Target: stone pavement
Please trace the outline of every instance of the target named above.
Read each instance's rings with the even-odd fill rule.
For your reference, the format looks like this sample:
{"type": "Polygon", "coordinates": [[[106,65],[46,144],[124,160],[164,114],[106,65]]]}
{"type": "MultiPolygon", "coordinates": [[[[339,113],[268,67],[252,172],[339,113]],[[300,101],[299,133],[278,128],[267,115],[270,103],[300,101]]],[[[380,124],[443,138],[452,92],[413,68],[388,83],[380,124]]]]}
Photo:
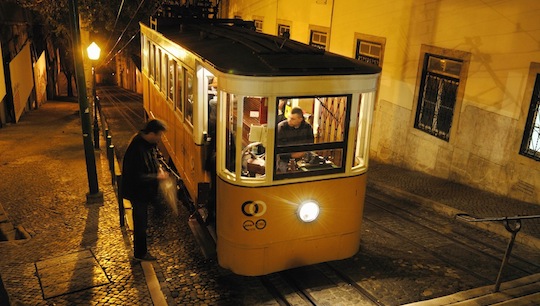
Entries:
{"type": "MultiPolygon", "coordinates": [[[[482,218],[540,215],[540,203],[529,203],[501,196],[419,172],[405,169],[395,166],[370,160],[368,176],[368,186],[395,197],[413,201],[429,207],[438,212],[453,218],[460,213],[465,213],[475,217],[482,218]]],[[[516,237],[516,241],[535,248],[540,249],[540,218],[522,220],[522,226],[516,237]]],[[[469,222],[471,224],[493,232],[506,237],[510,237],[510,233],[506,230],[501,222],[469,222]]]]}
{"type": "MultiPolygon", "coordinates": [[[[111,305],[148,305],[157,304],[152,298],[151,290],[159,289],[159,268],[156,276],[151,264],[133,261],[129,235],[119,226],[118,207],[115,191],[112,186],[105,151],[96,151],[96,159],[100,188],[104,197],[103,203],[86,204],[86,195],[88,188],[79,114],[77,103],[49,101],[40,108],[23,115],[20,122],[0,129],[0,203],[13,226],[19,226],[19,240],[0,242],[0,274],[12,305],[80,305],[84,304],[111,305]]],[[[453,218],[457,212],[465,212],[478,217],[492,217],[540,214],[540,206],[509,199],[417,172],[371,161],[368,182],[370,187],[392,195],[424,204],[453,218]]],[[[540,219],[523,221],[523,228],[517,236],[518,241],[540,249],[540,219]]],[[[500,223],[489,222],[474,224],[508,237],[509,235],[500,223]]],[[[0,305],[4,305],[2,291],[0,287],[0,305]]]]}
{"type": "MultiPolygon", "coordinates": [[[[84,153],[78,103],[49,101],[40,108],[24,114],[19,122],[0,129],[0,203],[13,226],[18,226],[27,235],[19,235],[22,239],[0,242],[0,274],[12,305],[152,305],[153,301],[141,264],[133,260],[129,237],[119,225],[118,208],[115,191],[112,186],[105,150],[96,152],[96,160],[100,189],[103,193],[103,201],[94,204],[86,203],[86,195],[89,191],[84,153]]],[[[0,293],[0,306],[6,304],[0,293]]]]}

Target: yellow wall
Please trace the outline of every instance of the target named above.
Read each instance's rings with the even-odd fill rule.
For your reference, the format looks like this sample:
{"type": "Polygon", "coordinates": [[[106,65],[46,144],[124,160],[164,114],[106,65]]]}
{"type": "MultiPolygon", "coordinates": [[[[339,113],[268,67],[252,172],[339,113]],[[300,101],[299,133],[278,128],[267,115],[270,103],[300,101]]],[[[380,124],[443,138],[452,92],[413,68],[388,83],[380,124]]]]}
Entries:
{"type": "Polygon", "coordinates": [[[240,16],[249,21],[255,16],[263,16],[263,32],[276,35],[277,20],[291,20],[291,38],[308,44],[310,26],[331,27],[329,51],[353,58],[355,50],[355,35],[375,36],[385,41],[381,80],[375,111],[370,156],[374,159],[429,173],[504,195],[536,203],[540,203],[540,163],[519,155],[519,150],[529,106],[531,102],[532,80],[540,70],[540,21],[540,0],[497,1],[471,0],[436,1],[432,0],[356,0],[344,1],[322,0],[230,0],[228,17],[240,16]],[[421,61],[421,49],[431,46],[443,49],[450,54],[457,52],[467,54],[470,59],[466,75],[460,81],[464,86],[463,95],[455,109],[450,141],[446,142],[414,128],[414,117],[421,61]]]}

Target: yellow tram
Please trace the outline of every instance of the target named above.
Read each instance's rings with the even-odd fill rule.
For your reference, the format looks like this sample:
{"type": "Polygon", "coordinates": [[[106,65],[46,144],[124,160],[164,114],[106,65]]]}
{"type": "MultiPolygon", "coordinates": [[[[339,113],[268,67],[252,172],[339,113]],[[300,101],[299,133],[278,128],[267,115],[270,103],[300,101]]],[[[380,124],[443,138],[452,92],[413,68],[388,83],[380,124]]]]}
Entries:
{"type": "Polygon", "coordinates": [[[165,120],[169,127],[163,143],[190,196],[197,205],[207,205],[209,190],[217,187],[216,210],[217,257],[220,265],[238,274],[252,276],[266,274],[295,267],[350,257],[359,250],[372,114],[379,67],[334,54],[281,37],[266,35],[243,27],[241,20],[208,20],[204,22],[183,22],[179,19],[159,18],[149,26],[141,25],[143,100],[147,115],[165,120]],[[288,143],[282,141],[280,121],[284,127],[298,114],[298,109],[302,110],[300,118],[312,138],[308,141],[288,143]],[[215,141],[215,169],[208,169],[207,159],[212,158],[211,143],[215,141]],[[213,170],[218,175],[215,183],[212,179],[213,170]]]}

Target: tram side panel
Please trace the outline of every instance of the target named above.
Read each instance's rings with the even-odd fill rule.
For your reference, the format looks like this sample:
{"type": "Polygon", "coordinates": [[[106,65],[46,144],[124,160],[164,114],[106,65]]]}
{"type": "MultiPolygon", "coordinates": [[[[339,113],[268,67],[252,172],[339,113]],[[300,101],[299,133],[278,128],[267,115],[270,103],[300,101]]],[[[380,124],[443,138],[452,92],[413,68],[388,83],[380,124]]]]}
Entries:
{"type": "Polygon", "coordinates": [[[317,181],[254,188],[232,185],[219,178],[218,183],[217,225],[218,229],[217,250],[219,264],[237,274],[250,276],[261,275],[296,267],[332,260],[344,259],[352,256],[359,250],[366,183],[366,174],[356,176],[317,181]],[[307,223],[300,220],[297,214],[299,204],[308,200],[316,201],[320,206],[320,215],[317,220],[307,223]]]}
{"type": "Polygon", "coordinates": [[[192,199],[197,202],[199,195],[198,196],[199,183],[204,183],[209,182],[208,176],[204,168],[204,163],[206,155],[206,147],[196,144],[193,139],[193,128],[190,122],[181,118],[181,114],[175,113],[174,106],[165,96],[158,87],[154,86],[150,80],[148,88],[148,104],[145,100],[145,109],[149,117],[161,119],[167,123],[168,130],[165,134],[162,142],[165,148],[164,154],[169,157],[178,171],[192,199]]]}

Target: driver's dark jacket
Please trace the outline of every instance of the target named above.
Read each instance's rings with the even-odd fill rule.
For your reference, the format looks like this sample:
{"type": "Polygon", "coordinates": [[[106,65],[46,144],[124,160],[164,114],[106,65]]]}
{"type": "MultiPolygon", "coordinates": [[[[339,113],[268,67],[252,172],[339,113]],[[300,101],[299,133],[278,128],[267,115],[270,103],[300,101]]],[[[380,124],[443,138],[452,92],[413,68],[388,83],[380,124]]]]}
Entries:
{"type": "MultiPolygon", "coordinates": [[[[310,124],[303,120],[298,128],[296,128],[289,126],[287,121],[283,120],[278,124],[277,131],[277,145],[280,146],[294,145],[307,144],[312,144],[314,140],[313,130],[310,124]]],[[[287,161],[291,158],[291,154],[280,154],[279,159],[283,161],[287,161]]]]}
{"type": "Polygon", "coordinates": [[[158,185],[157,174],[159,167],[159,162],[157,159],[157,145],[146,141],[139,133],[133,137],[126,151],[123,159],[122,176],[122,196],[130,201],[141,202],[147,202],[156,200],[158,190],[158,185]]]}
{"type": "Polygon", "coordinates": [[[314,137],[312,128],[310,124],[305,121],[302,121],[299,127],[296,128],[289,126],[286,120],[279,122],[277,129],[277,142],[278,146],[292,145],[305,144],[310,144],[314,142],[314,137]]]}

